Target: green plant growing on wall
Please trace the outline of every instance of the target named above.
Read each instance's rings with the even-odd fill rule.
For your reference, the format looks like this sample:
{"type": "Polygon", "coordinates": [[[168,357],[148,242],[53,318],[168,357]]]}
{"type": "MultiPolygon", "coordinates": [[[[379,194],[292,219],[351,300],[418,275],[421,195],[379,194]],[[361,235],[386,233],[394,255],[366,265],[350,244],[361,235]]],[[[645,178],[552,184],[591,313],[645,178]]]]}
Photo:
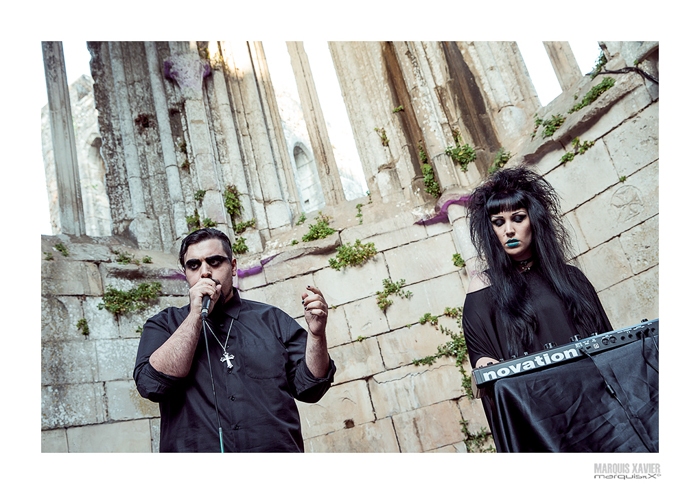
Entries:
{"type": "Polygon", "coordinates": [[[376,296],[377,304],[382,311],[386,312],[386,310],[393,302],[393,300],[389,299],[389,295],[395,294],[402,298],[409,298],[413,295],[411,291],[401,290],[405,283],[405,279],[402,279],[395,283],[392,283],[389,278],[382,280],[384,291],[377,291],[376,296]]]}
{"type": "Polygon", "coordinates": [[[298,221],[296,223],[297,226],[302,225],[306,220],[307,219],[305,214],[306,213],[302,212],[301,216],[300,216],[298,221]]]}
{"type": "Polygon", "coordinates": [[[611,77],[604,77],[602,82],[590,89],[582,99],[581,102],[573,106],[567,113],[571,114],[589,105],[595,101],[598,97],[606,91],[611,88],[615,85],[615,80],[611,77]]]}
{"type": "MultiPolygon", "coordinates": [[[[433,355],[422,358],[413,360],[413,365],[432,365],[439,357],[451,357],[455,358],[457,367],[462,377],[461,385],[466,396],[473,399],[471,387],[471,376],[468,375],[464,365],[468,363],[468,355],[465,338],[462,331],[455,332],[441,325],[438,325],[437,316],[433,316],[428,312],[418,321],[422,324],[428,322],[432,325],[436,326],[440,332],[450,337],[450,341],[437,347],[437,352],[433,355]]],[[[443,314],[456,319],[461,323],[462,317],[462,308],[446,308],[443,314]]]]}
{"type": "Polygon", "coordinates": [[[363,264],[368,260],[377,254],[377,253],[374,243],[370,242],[366,244],[362,244],[360,240],[356,239],[355,243],[351,245],[342,245],[337,248],[338,254],[334,257],[329,259],[329,265],[334,269],[340,271],[342,267],[351,266],[359,266],[363,264]]]}
{"type": "Polygon", "coordinates": [[[186,222],[190,233],[195,230],[199,229],[200,227],[200,219],[199,214],[197,209],[195,209],[194,214],[195,215],[190,216],[186,216],[186,222]]]}
{"type": "Polygon", "coordinates": [[[466,173],[468,168],[468,164],[476,161],[476,151],[468,144],[463,143],[461,135],[459,131],[453,131],[453,137],[455,141],[455,146],[448,147],[445,152],[453,161],[456,164],[466,173]]]}
{"type": "Polygon", "coordinates": [[[580,142],[580,138],[578,136],[572,140],[573,151],[565,153],[560,159],[560,163],[564,164],[573,160],[576,155],[583,154],[595,144],[595,142],[588,141],[580,142]]]}
{"type": "Polygon", "coordinates": [[[153,261],[151,256],[144,256],[141,262],[148,264],[151,264],[153,261]]]}
{"type": "Polygon", "coordinates": [[[324,238],[336,232],[337,231],[329,227],[329,223],[332,218],[323,214],[321,211],[315,219],[318,221],[313,225],[309,225],[309,232],[302,237],[302,242],[307,242],[324,238]]]}
{"type": "Polygon", "coordinates": [[[531,139],[533,139],[536,137],[537,131],[542,123],[544,121],[537,115],[539,114],[535,113],[534,118],[535,127],[532,133],[531,134],[531,139]]]}
{"type": "Polygon", "coordinates": [[[234,254],[241,255],[246,253],[249,251],[249,247],[246,245],[246,241],[244,237],[238,237],[235,242],[232,242],[232,251],[234,254]]]}
{"type": "Polygon", "coordinates": [[[199,189],[201,190],[197,190],[194,194],[194,198],[197,202],[201,203],[205,195],[206,191],[199,189]]]}
{"type": "Polygon", "coordinates": [[[256,221],[254,217],[253,219],[249,220],[249,221],[237,224],[234,224],[233,228],[236,234],[240,234],[244,232],[248,227],[254,227],[256,221]]]}
{"type": "Polygon", "coordinates": [[[60,242],[56,244],[55,243],[54,248],[61,253],[64,257],[68,257],[69,255],[69,253],[67,249],[63,243],[60,242]]]}
{"type": "Polygon", "coordinates": [[[463,259],[459,253],[455,253],[452,257],[453,263],[455,266],[460,268],[466,266],[466,262],[463,259]]]}
{"type": "Polygon", "coordinates": [[[380,138],[383,146],[388,147],[389,140],[386,135],[385,129],[383,128],[375,128],[374,130],[376,131],[380,138]]]}
{"type": "Polygon", "coordinates": [[[43,252],[45,256],[44,259],[45,260],[49,261],[54,259],[53,257],[53,253],[47,252],[43,252]]]}
{"type": "Polygon", "coordinates": [[[494,173],[496,171],[502,168],[508,162],[511,157],[511,153],[505,150],[505,148],[500,148],[496,155],[494,159],[494,163],[487,171],[488,174],[494,173]]]}
{"type": "Polygon", "coordinates": [[[90,333],[89,328],[87,322],[85,318],[81,318],[78,322],[76,326],[81,332],[82,335],[88,336],[90,333]]]}
{"type": "Polygon", "coordinates": [[[396,112],[404,111],[404,109],[403,105],[401,105],[393,109],[393,113],[398,113],[396,112]]]}
{"type": "Polygon", "coordinates": [[[255,220],[254,218],[248,221],[240,223],[236,223],[236,218],[240,218],[244,209],[240,197],[241,195],[236,186],[231,185],[226,187],[224,194],[224,204],[227,212],[230,216],[235,234],[241,234],[249,227],[255,227],[255,220]]]}
{"type": "Polygon", "coordinates": [[[461,430],[463,434],[464,438],[463,440],[466,446],[467,452],[496,452],[493,446],[486,447],[486,443],[491,435],[491,434],[485,427],[481,427],[479,432],[475,434],[471,433],[468,428],[469,422],[468,420],[460,420],[461,430]]]}
{"type": "Polygon", "coordinates": [[[154,282],[152,283],[142,283],[137,287],[126,291],[118,290],[111,286],[108,286],[103,297],[103,301],[98,306],[99,310],[105,309],[117,315],[140,310],[148,306],[149,302],[157,297],[162,287],[161,282],[154,282]]]}
{"type": "Polygon", "coordinates": [[[202,223],[203,227],[206,228],[212,228],[216,227],[216,222],[209,218],[205,218],[202,223]]]}
{"type": "Polygon", "coordinates": [[[181,168],[189,173],[190,169],[191,163],[187,157],[181,164],[180,166],[181,168]]]}
{"type": "Polygon", "coordinates": [[[429,163],[427,155],[422,147],[419,143],[418,147],[422,173],[426,192],[437,198],[440,198],[440,187],[435,178],[434,170],[429,163]]]}
{"type": "Polygon", "coordinates": [[[559,129],[566,119],[566,118],[559,114],[553,116],[548,119],[541,121],[541,124],[543,127],[542,137],[547,137],[551,136],[559,129]]]}
{"type": "Polygon", "coordinates": [[[356,208],[358,212],[356,215],[357,218],[359,218],[359,224],[362,225],[363,223],[363,215],[361,210],[363,206],[363,204],[359,203],[356,206],[356,208]]]}
{"type": "Polygon", "coordinates": [[[601,49],[599,56],[593,69],[590,75],[592,80],[593,79],[602,71],[604,67],[607,62],[607,59],[603,51],[601,49]]]}

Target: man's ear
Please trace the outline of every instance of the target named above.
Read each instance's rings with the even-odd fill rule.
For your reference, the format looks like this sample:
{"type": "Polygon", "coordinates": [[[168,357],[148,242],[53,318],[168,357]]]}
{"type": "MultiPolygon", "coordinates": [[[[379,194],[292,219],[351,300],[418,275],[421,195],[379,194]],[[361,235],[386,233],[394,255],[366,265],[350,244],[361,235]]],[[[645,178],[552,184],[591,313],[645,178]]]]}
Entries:
{"type": "Polygon", "coordinates": [[[237,273],[237,259],[235,258],[234,257],[231,261],[232,270],[234,273],[234,277],[237,273]]]}

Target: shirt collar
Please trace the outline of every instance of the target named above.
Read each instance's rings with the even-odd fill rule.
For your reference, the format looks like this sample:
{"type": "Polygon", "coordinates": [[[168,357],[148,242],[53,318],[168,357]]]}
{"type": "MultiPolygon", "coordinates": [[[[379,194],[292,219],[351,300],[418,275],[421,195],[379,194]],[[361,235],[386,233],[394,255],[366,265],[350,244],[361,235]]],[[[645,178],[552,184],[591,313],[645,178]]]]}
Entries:
{"type": "Polygon", "coordinates": [[[237,320],[242,306],[241,298],[236,287],[232,287],[233,295],[229,301],[222,307],[223,311],[227,316],[237,320]]]}

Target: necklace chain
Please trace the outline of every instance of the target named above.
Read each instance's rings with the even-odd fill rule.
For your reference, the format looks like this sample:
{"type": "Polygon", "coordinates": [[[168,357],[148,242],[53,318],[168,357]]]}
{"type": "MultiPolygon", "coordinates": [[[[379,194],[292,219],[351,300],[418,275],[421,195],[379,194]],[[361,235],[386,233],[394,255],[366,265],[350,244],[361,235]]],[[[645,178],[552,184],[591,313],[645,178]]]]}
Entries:
{"type": "Polygon", "coordinates": [[[222,362],[226,362],[227,367],[230,369],[234,366],[231,362],[234,358],[234,356],[228,353],[226,349],[229,339],[233,323],[233,319],[232,319],[229,327],[226,339],[224,344],[222,344],[214,332],[209,325],[205,323],[205,325],[209,330],[223,350],[223,357],[219,360],[222,362]]]}

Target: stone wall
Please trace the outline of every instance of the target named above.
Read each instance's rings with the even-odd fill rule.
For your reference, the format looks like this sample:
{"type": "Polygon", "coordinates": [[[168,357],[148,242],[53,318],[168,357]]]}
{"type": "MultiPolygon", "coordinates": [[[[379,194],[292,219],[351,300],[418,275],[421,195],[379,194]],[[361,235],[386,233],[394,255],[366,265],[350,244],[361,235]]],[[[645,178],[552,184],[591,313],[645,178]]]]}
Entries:
{"type": "MultiPolygon", "coordinates": [[[[414,366],[413,360],[430,355],[450,339],[438,327],[461,333],[460,322],[444,314],[445,308],[461,308],[470,278],[480,266],[470,242],[462,203],[471,188],[483,179],[499,145],[514,155],[506,166],[530,166],[546,176],[561,195],[563,209],[575,240],[579,263],[596,288],[615,328],[658,317],[658,85],[633,72],[610,74],[617,82],[592,104],[570,115],[566,112],[606,75],[583,77],[545,108],[534,105],[529,86],[518,84],[525,72],[510,44],[464,42],[448,44],[406,42],[389,45],[377,43],[334,43],[331,48],[372,197],[328,205],[323,210],[336,234],[311,242],[300,241],[316,215],[309,213],[306,223],[267,230],[256,249],[239,258],[238,286],[243,297],[277,305],[304,324],[299,295],[309,283],[319,287],[331,306],[328,327],[329,350],[338,367],[334,385],[318,404],[299,404],[307,452],[466,452],[461,421],[467,421],[470,435],[487,426],[480,402],[466,397],[454,360],[443,358],[431,366],[414,366]],[[333,270],[328,262],[338,246],[356,242],[373,242],[379,254],[360,266],[333,270]],[[477,149],[478,159],[464,174],[444,154],[454,125],[477,149]],[[437,201],[426,194],[416,172],[416,137],[421,138],[443,193],[437,201]],[[410,297],[391,296],[393,303],[383,312],[377,304],[376,292],[383,290],[383,280],[404,281],[410,297]],[[549,138],[533,132],[535,111],[542,119],[560,113],[567,121],[549,138]],[[577,137],[594,145],[564,164],[561,159],[577,137]],[[409,116],[391,113],[397,102],[413,105],[409,116]],[[374,129],[380,125],[388,132],[389,146],[382,146],[374,129]],[[426,312],[439,317],[437,326],[418,322],[426,312]],[[466,268],[456,268],[451,259],[458,252],[467,262],[466,268]],[[491,119],[488,132],[475,124],[481,119],[491,119]],[[473,104],[480,114],[469,114],[473,104]]],[[[137,395],[131,376],[139,335],[136,329],[163,306],[187,304],[186,287],[171,251],[120,237],[42,237],[42,252],[53,252],[53,260],[42,260],[42,451],[157,451],[158,409],[137,395]],[[107,285],[122,289],[155,279],[163,282],[163,293],[156,305],[142,312],[118,317],[97,308],[107,285]],[[152,264],[118,264],[114,250],[131,252],[136,260],[151,255],[152,264]],[[90,333],[85,337],[76,325],[85,317],[90,333]],[[70,255],[64,258],[55,248],[62,241],[70,255]]],[[[605,42],[610,70],[632,66],[635,60],[656,76],[657,45],[605,42]]]]}

